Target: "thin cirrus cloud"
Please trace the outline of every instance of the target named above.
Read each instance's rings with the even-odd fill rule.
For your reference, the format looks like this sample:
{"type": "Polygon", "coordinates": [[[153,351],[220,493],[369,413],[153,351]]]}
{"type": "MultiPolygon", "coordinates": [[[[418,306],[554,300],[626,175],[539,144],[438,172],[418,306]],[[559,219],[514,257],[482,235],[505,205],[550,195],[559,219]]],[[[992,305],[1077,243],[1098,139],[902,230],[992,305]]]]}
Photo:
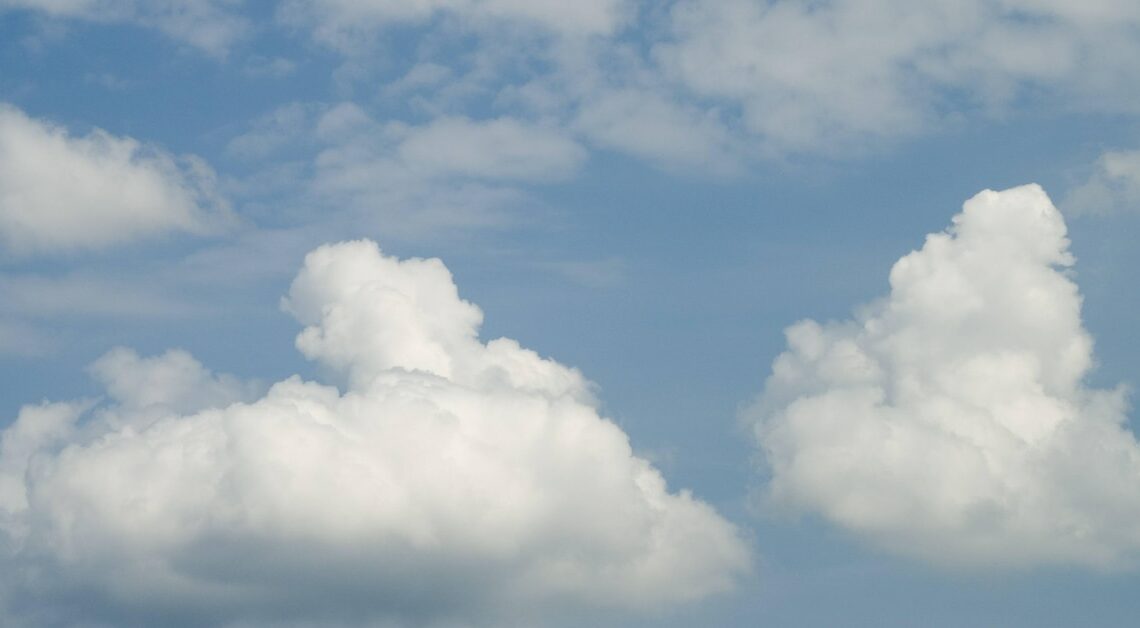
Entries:
{"type": "Polygon", "coordinates": [[[966,116],[1004,116],[1027,109],[1136,115],[1140,88],[1140,39],[1135,36],[1140,14],[1133,3],[1111,0],[1073,4],[1046,0],[926,2],[839,0],[824,3],[682,0],[656,8],[625,2],[576,3],[571,15],[549,3],[433,2],[400,5],[362,1],[286,4],[283,22],[307,27],[315,39],[353,57],[356,70],[369,64],[362,52],[398,25],[415,24],[441,43],[426,49],[406,71],[429,67],[444,71],[452,80],[420,85],[414,101],[438,112],[485,99],[495,107],[517,107],[518,114],[554,118],[605,148],[623,151],[668,167],[698,165],[702,153],[729,164],[748,158],[806,154],[846,155],[931,132],[966,116]],[[474,46],[456,62],[450,29],[500,36],[508,44],[474,46]],[[555,45],[536,45],[532,31],[502,33],[493,27],[505,19],[539,24],[535,32],[564,34],[555,45]],[[695,139],[701,147],[693,150],[677,138],[695,139]]]}
{"type": "Polygon", "coordinates": [[[1107,214],[1117,212],[1140,212],[1140,150],[1116,150],[1103,153],[1096,162],[1087,178],[1069,191],[1062,202],[1062,207],[1067,213],[1078,214],[1107,214]]]}
{"type": "Polygon", "coordinates": [[[667,35],[655,43],[654,54],[660,69],[682,90],[717,103],[739,107],[742,125],[778,152],[839,152],[862,149],[869,141],[905,138],[936,128],[946,116],[977,111],[1001,111],[1052,103],[1060,109],[1135,114],[1137,93],[1140,11],[1134,3],[1115,0],[1081,3],[1027,0],[997,3],[983,0],[926,2],[841,0],[821,3],[786,2],[759,3],[746,0],[684,0],[673,5],[667,35]]]}
{"type": "MultiPolygon", "coordinates": [[[[300,175],[287,177],[288,184],[300,190],[288,202],[305,202],[312,209],[334,207],[358,217],[358,224],[371,224],[389,238],[431,238],[457,230],[500,227],[522,220],[520,206],[526,205],[532,213],[543,209],[529,192],[533,186],[561,183],[574,178],[589,157],[586,149],[557,128],[504,116],[479,120],[458,116],[442,116],[420,125],[378,121],[356,104],[292,103],[265,114],[227,145],[228,154],[272,174],[275,157],[291,156],[300,175]]],[[[278,185],[274,176],[267,187],[278,185]]]]}
{"type": "MultiPolygon", "coordinates": [[[[622,151],[670,168],[697,166],[711,152],[715,174],[753,156],[856,153],[881,144],[919,136],[967,116],[1000,115],[1030,109],[1136,115],[1140,86],[1140,9],[1125,0],[1100,0],[1077,3],[1048,0],[942,0],[927,2],[844,0],[821,2],[729,0],[684,0],[653,6],[628,0],[591,0],[576,2],[501,0],[429,0],[415,3],[368,0],[289,0],[278,5],[272,27],[302,35],[351,58],[337,80],[379,82],[397,87],[391,73],[433,67],[450,78],[420,85],[414,99],[400,100],[439,115],[454,115],[473,103],[532,119],[555,118],[562,127],[580,132],[603,148],[622,151]],[[407,27],[419,30],[423,44],[403,69],[393,55],[376,55],[376,46],[388,44],[392,30],[407,27]]],[[[220,56],[245,36],[250,24],[231,3],[166,0],[161,2],[0,0],[0,10],[29,9],[60,18],[140,24],[220,56]]],[[[265,57],[262,70],[271,74],[291,72],[291,61],[265,57]]]]}
{"type": "Polygon", "coordinates": [[[84,401],[26,406],[3,434],[0,468],[4,600],[10,619],[48,625],[84,620],[129,623],[186,621],[198,625],[294,621],[332,624],[541,621],[545,609],[642,611],[694,600],[731,588],[750,568],[750,551],[733,525],[686,492],[669,492],[657,470],[633,453],[623,431],[598,414],[590,385],[578,371],[541,357],[510,339],[478,340],[482,311],[459,297],[449,272],[439,260],[386,258],[372,242],[358,241],[320,247],[308,255],[283,304],[305,327],[295,343],[302,352],[347,382],[344,389],[291,377],[265,391],[228,376],[213,375],[182,351],[149,358],[118,348],[90,367],[111,400],[103,404],[84,401]]]}
{"type": "Polygon", "coordinates": [[[420,25],[442,15],[456,18],[466,26],[489,27],[497,23],[517,23],[532,27],[537,26],[547,32],[571,36],[605,35],[617,29],[632,14],[632,3],[627,0],[587,0],[569,3],[556,0],[429,0],[421,2],[390,2],[370,0],[288,0],[277,9],[278,21],[290,26],[308,28],[316,41],[342,51],[358,50],[372,40],[376,29],[402,25],[420,25]]]}
{"type": "Polygon", "coordinates": [[[32,11],[52,18],[100,23],[124,23],[157,30],[166,36],[218,57],[224,57],[232,45],[249,31],[249,21],[232,11],[234,3],[227,0],[148,0],[144,2],[133,0],[0,0],[0,12],[18,10],[32,11]]]}
{"type": "Polygon", "coordinates": [[[226,150],[237,157],[253,161],[264,159],[297,143],[322,146],[317,158],[335,162],[338,169],[363,169],[382,179],[395,170],[402,179],[465,179],[527,183],[559,182],[572,178],[587,159],[587,150],[558,129],[506,116],[477,120],[462,116],[439,116],[422,125],[410,125],[396,122],[380,123],[357,105],[347,102],[333,105],[294,103],[280,107],[255,120],[248,131],[232,139],[226,150]]]}
{"type": "Polygon", "coordinates": [[[215,176],[211,168],[197,157],[179,157],[128,137],[119,137],[97,129],[84,136],[74,136],[62,127],[32,117],[11,106],[0,104],[0,247],[19,255],[65,253],[106,248],[135,240],[175,232],[203,234],[220,229],[231,219],[226,202],[215,189],[215,176]]]}
{"type": "Polygon", "coordinates": [[[402,163],[413,172],[436,176],[456,176],[497,180],[542,182],[564,180],[572,176],[586,159],[586,150],[558,131],[508,118],[500,118],[484,121],[475,121],[462,117],[436,118],[428,125],[403,131],[397,152],[402,163]]]}
{"type": "Polygon", "coordinates": [[[748,413],[771,473],[768,497],[774,505],[814,513],[891,551],[947,565],[984,566],[1028,566],[1049,563],[1109,567],[1131,564],[1140,549],[1140,446],[1127,428],[1125,389],[1090,388],[1085,379],[1094,362],[1092,339],[1081,324],[1081,296],[1067,269],[1073,265],[1063,218],[1040,187],[1029,185],[1000,192],[984,191],[968,201],[948,231],[929,235],[922,249],[901,258],[890,271],[890,295],[862,308],[851,321],[822,324],[807,319],[787,329],[788,348],[775,362],[763,393],[748,413]]]}

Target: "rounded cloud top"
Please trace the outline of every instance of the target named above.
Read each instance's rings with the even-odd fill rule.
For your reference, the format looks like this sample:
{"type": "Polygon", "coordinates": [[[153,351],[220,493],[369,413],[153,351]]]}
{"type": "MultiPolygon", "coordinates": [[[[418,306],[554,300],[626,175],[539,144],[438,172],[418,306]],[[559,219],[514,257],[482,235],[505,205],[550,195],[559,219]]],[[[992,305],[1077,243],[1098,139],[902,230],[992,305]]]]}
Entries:
{"type": "Polygon", "coordinates": [[[1140,548],[1140,447],[1126,428],[1125,391],[1088,388],[1084,380],[1093,363],[1092,340],[1081,324],[1079,290],[1063,267],[1072,264],[1063,218],[1039,186],[1030,185],[999,192],[986,190],[967,202],[948,231],[929,235],[922,249],[901,258],[890,272],[891,293],[843,323],[800,322],[787,330],[788,350],[776,360],[762,396],[751,411],[759,443],[772,470],[770,496],[775,503],[816,513],[893,551],[943,563],[1001,565],[1071,563],[1104,566],[1132,560],[1140,548]]]}
{"type": "Polygon", "coordinates": [[[596,412],[586,380],[577,372],[506,340],[479,341],[480,309],[462,300],[441,261],[384,257],[371,241],[322,246],[308,256],[284,303],[306,327],[296,341],[304,354],[348,375],[348,391],[292,377],[262,393],[227,376],[214,376],[181,351],[146,359],[120,348],[93,368],[113,400],[96,408],[82,402],[28,406],[4,433],[0,455],[0,537],[4,542],[4,596],[13,617],[32,617],[35,624],[67,624],[96,607],[110,623],[182,620],[192,623],[311,621],[362,624],[378,621],[495,623],[505,618],[537,620],[554,607],[561,613],[593,608],[643,609],[697,599],[729,587],[750,568],[750,552],[734,527],[688,493],[670,493],[658,471],[633,453],[624,432],[596,412]]]}

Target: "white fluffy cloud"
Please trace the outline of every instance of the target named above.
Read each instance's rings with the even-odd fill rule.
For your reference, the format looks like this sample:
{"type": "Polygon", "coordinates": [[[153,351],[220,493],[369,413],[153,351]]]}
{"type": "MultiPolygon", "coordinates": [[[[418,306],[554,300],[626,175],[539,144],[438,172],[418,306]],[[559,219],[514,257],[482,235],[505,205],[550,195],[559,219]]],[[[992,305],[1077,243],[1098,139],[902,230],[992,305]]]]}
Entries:
{"type": "Polygon", "coordinates": [[[217,228],[228,218],[225,203],[215,191],[214,173],[202,160],[191,157],[177,157],[127,137],[116,137],[98,129],[83,137],[73,136],[64,129],[30,117],[18,109],[0,103],[0,247],[19,254],[65,252],[106,247],[139,238],[173,232],[204,233],[217,228]]]}
{"type": "Polygon", "coordinates": [[[248,21],[232,12],[235,3],[231,0],[0,0],[0,11],[18,9],[38,11],[54,18],[74,19],[104,23],[129,23],[156,29],[165,35],[215,55],[224,55],[232,44],[249,29],[248,21]]]}
{"type": "Polygon", "coordinates": [[[1140,548],[1140,447],[1126,427],[1125,391],[1091,389],[1084,380],[1093,362],[1091,338],[1081,325],[1079,292],[1066,268],[1073,264],[1062,217],[1039,186],[1031,185],[999,192],[984,191],[966,203],[948,231],[929,235],[923,248],[900,259],[890,272],[890,295],[859,310],[854,320],[838,323],[801,322],[787,329],[788,349],[775,362],[764,392],[750,413],[771,473],[770,497],[776,504],[819,514],[889,550],[942,563],[1009,566],[1059,562],[1103,566],[1128,563],[1140,548]]]}
{"type": "Polygon", "coordinates": [[[346,378],[346,390],[290,377],[255,399],[252,388],[230,377],[212,375],[181,351],[147,359],[120,348],[97,361],[91,372],[105,384],[112,401],[90,409],[90,402],[28,406],[3,434],[0,455],[0,511],[5,596],[11,619],[39,625],[68,624],[79,617],[113,624],[186,621],[205,625],[297,621],[370,625],[373,621],[494,623],[504,620],[541,621],[543,609],[655,609],[727,589],[750,567],[749,551],[732,525],[687,493],[670,493],[658,471],[632,453],[626,434],[596,411],[590,386],[580,373],[506,340],[479,341],[480,309],[460,299],[449,272],[439,260],[387,258],[369,241],[323,246],[309,255],[283,304],[305,327],[296,344],[305,355],[346,378]]]}

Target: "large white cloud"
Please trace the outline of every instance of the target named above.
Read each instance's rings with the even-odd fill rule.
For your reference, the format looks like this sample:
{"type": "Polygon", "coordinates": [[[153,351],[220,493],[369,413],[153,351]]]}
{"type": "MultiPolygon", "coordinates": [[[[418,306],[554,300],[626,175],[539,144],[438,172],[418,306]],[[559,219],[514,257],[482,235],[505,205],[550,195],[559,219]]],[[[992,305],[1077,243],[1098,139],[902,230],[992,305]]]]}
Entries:
{"type": "Polygon", "coordinates": [[[81,618],[115,624],[315,621],[358,625],[384,619],[412,623],[452,620],[475,624],[542,620],[544,610],[657,609],[724,590],[749,569],[751,554],[733,526],[686,492],[670,493],[658,471],[632,452],[626,434],[596,411],[590,385],[581,374],[503,338],[484,343],[477,336],[483,314],[462,299],[440,260],[385,258],[371,241],[321,247],[310,254],[283,304],[306,327],[296,340],[300,350],[349,382],[344,390],[294,377],[273,385],[262,397],[232,377],[212,375],[181,351],[146,359],[118,349],[91,367],[112,399],[89,410],[91,402],[27,406],[3,435],[0,474],[4,587],[11,621],[64,625],[81,618]]]}
{"type": "Polygon", "coordinates": [[[0,104],[0,246],[18,254],[66,252],[102,248],[140,238],[172,232],[205,233],[218,228],[228,220],[227,206],[215,190],[214,172],[198,158],[175,156],[127,137],[117,137],[98,129],[85,136],[73,136],[63,128],[30,117],[14,107],[0,104]]]}
{"type": "Polygon", "coordinates": [[[948,231],[929,235],[923,248],[900,259],[890,272],[890,295],[859,310],[854,320],[838,323],[801,322],[787,329],[788,349],[775,362],[761,398],[749,413],[771,472],[770,497],[777,505],[817,513],[889,550],[942,563],[1005,566],[1060,563],[1106,566],[1130,563],[1140,549],[1140,448],[1126,426],[1125,391],[1092,389],[1084,380],[1093,364],[1092,341],[1080,322],[1081,298],[1067,268],[1072,265],[1064,221],[1040,187],[1031,185],[999,192],[984,191],[966,203],[948,231]]]}

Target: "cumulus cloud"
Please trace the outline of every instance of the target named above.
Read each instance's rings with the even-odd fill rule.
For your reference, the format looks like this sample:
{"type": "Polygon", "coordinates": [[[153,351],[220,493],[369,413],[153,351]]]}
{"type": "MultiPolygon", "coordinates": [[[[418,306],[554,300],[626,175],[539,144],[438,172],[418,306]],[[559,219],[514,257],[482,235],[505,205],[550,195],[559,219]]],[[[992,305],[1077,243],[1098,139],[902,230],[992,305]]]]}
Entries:
{"type": "Polygon", "coordinates": [[[0,10],[32,10],[54,18],[73,19],[102,23],[128,23],[155,29],[167,36],[218,56],[224,55],[228,50],[249,28],[248,20],[232,12],[233,4],[231,0],[0,0],[0,10]]]}
{"type": "Polygon", "coordinates": [[[460,297],[447,269],[438,259],[399,260],[385,256],[369,241],[324,246],[310,253],[283,304],[304,326],[296,347],[346,383],[344,389],[293,377],[275,384],[265,393],[232,377],[212,375],[182,351],[146,359],[120,348],[97,361],[90,370],[106,387],[110,400],[27,406],[3,434],[0,452],[0,539],[8,620],[38,625],[70,625],[79,619],[122,625],[187,622],[198,625],[304,622],[361,625],[390,620],[398,624],[540,622],[549,609],[656,609],[724,590],[749,569],[749,551],[733,526],[686,492],[669,492],[659,472],[633,453],[625,433],[598,414],[591,386],[578,372],[503,338],[484,343],[477,336],[483,313],[460,297]]]}
{"type": "Polygon", "coordinates": [[[14,107],[0,104],[0,245],[14,254],[51,253],[98,249],[149,236],[172,232],[205,233],[216,229],[228,219],[227,206],[215,190],[215,174],[202,160],[192,157],[178,157],[127,137],[117,137],[98,129],[84,136],[73,136],[63,128],[30,117],[14,107]]]}
{"type": "Polygon", "coordinates": [[[1062,203],[1062,208],[1069,213],[1105,214],[1120,211],[1140,211],[1140,150],[1106,151],[1097,161],[1092,172],[1085,181],[1070,190],[1062,203]]]}
{"type": "Polygon", "coordinates": [[[947,231],[929,235],[922,249],[901,258],[890,271],[890,295],[865,307],[850,321],[824,324],[806,320],[787,329],[788,348],[774,363],[763,393],[749,414],[771,473],[769,496],[774,504],[801,511],[814,512],[888,550],[945,564],[1011,566],[1055,563],[1109,566],[1131,563],[1140,547],[1140,447],[1127,427],[1125,390],[1092,389],[1084,380],[1093,364],[1092,340],[1080,322],[1081,297],[1068,269],[1073,263],[1062,217],[1039,186],[1029,185],[1000,192],[984,191],[968,201],[947,231]]]}

